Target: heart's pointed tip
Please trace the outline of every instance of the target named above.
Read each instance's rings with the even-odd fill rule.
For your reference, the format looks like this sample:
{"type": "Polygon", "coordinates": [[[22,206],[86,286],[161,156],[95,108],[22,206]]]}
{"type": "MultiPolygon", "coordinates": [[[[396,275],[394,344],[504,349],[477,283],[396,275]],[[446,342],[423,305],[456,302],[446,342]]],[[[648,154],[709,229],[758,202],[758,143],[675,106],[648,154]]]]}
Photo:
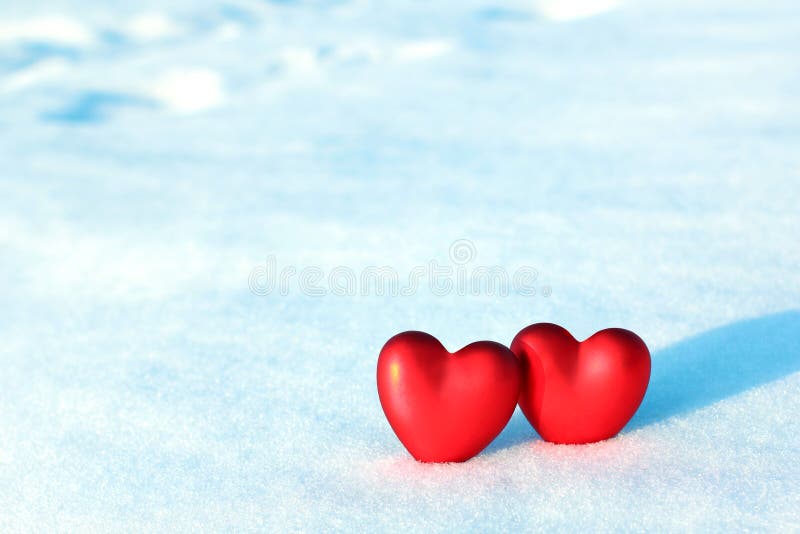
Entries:
{"type": "Polygon", "coordinates": [[[466,458],[423,458],[417,457],[412,455],[415,461],[421,464],[430,465],[462,464],[470,460],[473,456],[466,458]]]}

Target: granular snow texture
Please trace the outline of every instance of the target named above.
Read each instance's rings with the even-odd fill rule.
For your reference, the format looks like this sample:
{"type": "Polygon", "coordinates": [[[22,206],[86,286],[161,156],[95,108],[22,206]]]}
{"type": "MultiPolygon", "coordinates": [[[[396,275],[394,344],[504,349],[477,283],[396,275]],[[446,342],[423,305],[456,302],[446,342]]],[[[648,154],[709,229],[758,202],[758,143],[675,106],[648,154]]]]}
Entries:
{"type": "Polygon", "coordinates": [[[796,2],[586,0],[507,2],[229,1],[215,6],[148,0],[121,6],[95,0],[0,2],[0,531],[430,531],[800,530],[800,36],[800,5],[796,2]],[[388,427],[377,398],[374,367],[383,342],[404,329],[428,330],[452,350],[482,338],[509,344],[519,328],[540,321],[558,322],[582,339],[607,326],[637,331],[653,351],[653,381],[640,411],[618,437],[592,446],[554,446],[541,441],[519,412],[487,450],[464,464],[428,465],[414,462],[388,427]],[[330,285],[331,273],[363,273],[369,266],[394,268],[402,280],[432,261],[469,272],[532,272],[524,288],[479,287],[474,293],[427,284],[394,296],[356,280],[356,287],[330,285]],[[270,264],[297,272],[267,294],[270,264]],[[318,278],[300,280],[304,268],[318,278]]]}

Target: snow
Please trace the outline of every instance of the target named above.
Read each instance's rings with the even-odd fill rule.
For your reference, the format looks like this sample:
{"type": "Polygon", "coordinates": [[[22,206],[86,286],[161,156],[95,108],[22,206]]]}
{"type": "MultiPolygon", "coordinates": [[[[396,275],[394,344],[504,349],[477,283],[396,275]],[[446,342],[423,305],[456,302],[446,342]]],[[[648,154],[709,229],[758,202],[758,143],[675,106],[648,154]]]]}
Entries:
{"type": "Polygon", "coordinates": [[[300,531],[609,530],[795,530],[800,528],[800,249],[800,170],[797,55],[800,51],[800,9],[796,2],[690,1],[677,0],[533,2],[268,2],[236,0],[206,8],[187,1],[116,6],[94,1],[51,0],[0,5],[0,363],[0,531],[300,531]],[[653,378],[643,407],[619,437],[586,447],[543,444],[518,411],[489,449],[463,465],[423,465],[412,461],[385,421],[376,394],[375,365],[382,343],[404,329],[428,330],[452,350],[482,338],[509,343],[520,328],[539,321],[557,322],[581,339],[611,325],[632,329],[653,351],[653,378]],[[411,295],[311,294],[303,268],[318,267],[323,289],[331,274],[389,266],[404,280],[418,267],[455,264],[461,267],[536,268],[535,294],[438,294],[423,282],[411,295]],[[273,255],[279,268],[296,267],[287,294],[256,295],[248,286],[250,275],[273,255]],[[452,256],[452,243],[472,244],[474,256],[452,256]]]}

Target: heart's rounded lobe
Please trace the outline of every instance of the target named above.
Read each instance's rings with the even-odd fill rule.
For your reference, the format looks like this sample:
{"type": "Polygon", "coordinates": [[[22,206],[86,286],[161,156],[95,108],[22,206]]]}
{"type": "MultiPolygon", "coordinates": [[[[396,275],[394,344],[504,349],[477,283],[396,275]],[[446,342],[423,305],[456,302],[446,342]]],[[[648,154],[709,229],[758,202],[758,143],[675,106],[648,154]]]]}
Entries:
{"type": "Polygon", "coordinates": [[[487,341],[474,342],[451,355],[435,337],[422,332],[411,331],[396,335],[385,344],[379,356],[377,368],[377,384],[380,401],[387,419],[398,438],[415,459],[425,462],[463,462],[479,453],[501,432],[513,413],[519,394],[520,381],[519,362],[509,349],[498,343],[487,341]]]}
{"type": "Polygon", "coordinates": [[[520,359],[522,379],[519,405],[529,421],[543,439],[550,442],[579,444],[599,441],[614,437],[632,417],[642,402],[649,382],[651,367],[650,353],[644,342],[634,333],[624,329],[612,328],[600,331],[580,343],[564,328],[550,323],[539,323],[527,327],[518,333],[511,345],[511,350],[520,359]]]}

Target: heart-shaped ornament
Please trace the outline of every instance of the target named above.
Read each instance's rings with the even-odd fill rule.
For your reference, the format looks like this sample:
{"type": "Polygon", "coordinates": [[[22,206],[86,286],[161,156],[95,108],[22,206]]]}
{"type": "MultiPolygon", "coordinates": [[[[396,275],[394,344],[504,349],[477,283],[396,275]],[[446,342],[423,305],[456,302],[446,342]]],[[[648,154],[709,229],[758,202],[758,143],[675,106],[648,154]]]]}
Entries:
{"type": "Polygon", "coordinates": [[[380,401],[388,421],[398,438],[415,459],[424,462],[462,462],[478,454],[502,431],[513,413],[519,394],[520,381],[519,362],[509,349],[498,343],[487,341],[475,342],[454,353],[449,353],[436,338],[423,332],[409,331],[394,336],[382,347],[377,366],[377,384],[380,401]]]}
{"type": "Polygon", "coordinates": [[[543,439],[550,442],[575,444],[596,442],[615,436],[632,417],[642,402],[648,385],[651,368],[650,353],[644,342],[633,332],[617,328],[602,330],[580,343],[566,329],[553,324],[541,323],[529,326],[518,333],[511,345],[511,349],[521,362],[522,381],[519,405],[528,420],[543,439]]]}

